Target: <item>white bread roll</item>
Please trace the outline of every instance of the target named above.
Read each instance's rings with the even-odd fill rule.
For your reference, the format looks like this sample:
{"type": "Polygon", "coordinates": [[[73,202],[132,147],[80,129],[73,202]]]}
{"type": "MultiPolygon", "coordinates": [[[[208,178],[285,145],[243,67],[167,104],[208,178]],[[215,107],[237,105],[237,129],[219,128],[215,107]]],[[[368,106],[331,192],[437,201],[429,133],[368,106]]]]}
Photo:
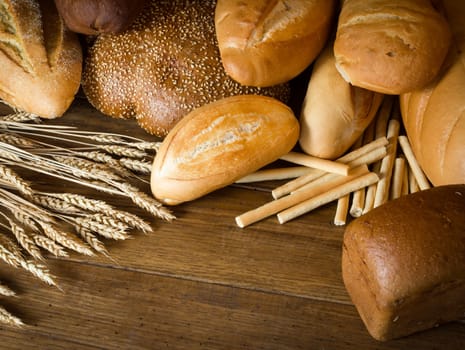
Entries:
{"type": "Polygon", "coordinates": [[[300,117],[301,131],[299,142],[303,151],[313,156],[330,159],[337,158],[347,151],[350,147],[364,131],[376,115],[384,95],[361,88],[352,86],[343,79],[335,67],[335,60],[331,43],[325,49],[315,62],[302,108],[300,117]]]}
{"type": "Polygon", "coordinates": [[[437,187],[401,197],[378,207],[353,221],[348,225],[344,234],[342,260],[342,277],[348,292],[369,332],[376,340],[386,340],[397,338],[437,326],[442,323],[463,318],[465,311],[465,185],[450,185],[437,187]]]}
{"type": "Polygon", "coordinates": [[[291,109],[284,104],[273,98],[255,95],[240,95],[219,100],[195,109],[181,120],[170,132],[163,142],[154,160],[151,176],[151,187],[153,195],[162,202],[168,205],[173,205],[193,200],[215,190],[233,183],[240,178],[274,161],[291,150],[297,141],[299,133],[299,124],[291,109]]]}
{"type": "Polygon", "coordinates": [[[5,0],[0,8],[0,15],[2,19],[0,46],[0,64],[2,71],[0,78],[0,99],[13,108],[46,118],[59,117],[67,110],[79,88],[81,79],[82,59],[82,52],[80,44],[75,34],[66,30],[54,4],[53,0],[33,0],[19,1],[5,0]]]}
{"type": "Polygon", "coordinates": [[[434,79],[438,73],[450,46],[451,35],[447,21],[434,5],[435,0],[344,0],[338,21],[336,38],[334,46],[337,67],[343,77],[349,82],[356,86],[387,94],[398,94],[412,91],[423,87],[434,79]]]}
{"type": "Polygon", "coordinates": [[[329,35],[336,10],[336,0],[302,0],[280,1],[254,0],[250,1],[230,0],[218,0],[215,13],[215,24],[218,43],[223,65],[227,73],[235,80],[244,85],[259,86],[270,86],[289,81],[308,67],[323,48],[329,35]]]}
{"type": "Polygon", "coordinates": [[[424,89],[401,95],[400,100],[402,117],[407,134],[415,155],[428,178],[435,186],[458,183],[465,183],[465,70],[464,66],[465,56],[465,2],[457,0],[443,0],[444,4],[453,33],[453,45],[449,56],[438,79],[424,89]]]}

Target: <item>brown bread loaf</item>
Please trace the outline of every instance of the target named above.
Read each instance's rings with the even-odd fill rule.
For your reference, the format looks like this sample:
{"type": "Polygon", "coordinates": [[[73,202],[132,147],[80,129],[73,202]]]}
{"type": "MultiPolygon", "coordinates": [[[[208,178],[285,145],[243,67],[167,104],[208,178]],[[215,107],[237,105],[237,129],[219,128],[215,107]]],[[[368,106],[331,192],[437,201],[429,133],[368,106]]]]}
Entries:
{"type": "Polygon", "coordinates": [[[289,97],[289,85],[281,85],[264,89],[243,86],[228,77],[222,66],[215,35],[214,17],[215,1],[159,0],[152,0],[149,5],[128,29],[122,33],[113,35],[102,34],[98,36],[87,57],[83,79],[83,89],[90,102],[103,113],[112,117],[125,118],[135,117],[140,125],[150,133],[164,137],[174,125],[193,109],[202,105],[228,96],[242,94],[263,94],[272,96],[286,101],[289,97]]]}
{"type": "Polygon", "coordinates": [[[442,323],[462,318],[465,314],[465,185],[449,185],[438,187],[404,196],[380,206],[351,222],[346,229],[343,242],[342,271],[345,286],[370,334],[378,340],[386,340],[400,337],[436,326],[442,323]]]}

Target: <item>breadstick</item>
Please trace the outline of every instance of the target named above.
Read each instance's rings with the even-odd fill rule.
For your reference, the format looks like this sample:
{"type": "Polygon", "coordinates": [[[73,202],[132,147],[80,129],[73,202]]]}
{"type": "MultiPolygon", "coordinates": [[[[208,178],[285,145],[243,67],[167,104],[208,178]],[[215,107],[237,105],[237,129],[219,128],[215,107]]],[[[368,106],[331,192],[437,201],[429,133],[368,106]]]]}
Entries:
{"type": "Polygon", "coordinates": [[[395,160],[393,170],[392,181],[391,188],[390,199],[394,199],[399,198],[402,194],[402,190],[404,182],[405,164],[405,159],[402,157],[397,157],[395,160]]]}
{"type": "Polygon", "coordinates": [[[403,135],[399,137],[399,143],[410,167],[410,168],[414,175],[420,189],[423,190],[430,188],[431,186],[419,164],[414,154],[407,137],[403,135]]]}
{"type": "Polygon", "coordinates": [[[409,193],[409,177],[408,173],[409,173],[408,167],[408,163],[405,163],[402,184],[402,190],[401,194],[404,195],[410,194],[409,193]]]}
{"type": "Polygon", "coordinates": [[[315,197],[311,198],[285,210],[277,214],[278,221],[282,224],[311,211],[321,206],[329,203],[339,198],[359,189],[367,186],[378,181],[379,177],[376,173],[371,172],[360,176],[344,184],[334,187],[330,190],[323,193],[315,197]]]}
{"type": "Polygon", "coordinates": [[[352,203],[349,212],[352,217],[357,218],[355,217],[360,217],[363,213],[364,204],[365,198],[365,192],[366,190],[367,189],[363,188],[354,192],[352,198],[352,203]]]}
{"type": "Polygon", "coordinates": [[[291,194],[269,202],[257,208],[240,215],[236,217],[236,222],[238,226],[242,228],[268,217],[308,199],[316,196],[333,188],[357,178],[361,175],[368,173],[368,169],[366,165],[353,169],[353,175],[345,176],[334,174],[330,174],[332,175],[331,179],[316,181],[312,183],[314,185],[305,190],[297,191],[291,194]]]}
{"type": "Polygon", "coordinates": [[[344,226],[346,223],[349,205],[350,194],[348,194],[344,196],[339,198],[337,204],[336,212],[334,220],[334,224],[337,226],[344,226]]]}
{"type": "Polygon", "coordinates": [[[419,191],[420,190],[417,182],[413,173],[413,172],[410,167],[408,167],[409,169],[408,175],[409,181],[409,193],[414,193],[419,191]]]}
{"type": "Polygon", "coordinates": [[[390,147],[387,155],[382,159],[380,171],[381,177],[377,185],[374,201],[374,206],[375,208],[383,204],[388,200],[390,183],[391,182],[392,172],[396,154],[397,148],[397,142],[400,126],[399,120],[394,119],[390,119],[388,126],[388,133],[387,135],[390,143],[390,147]]]}
{"type": "Polygon", "coordinates": [[[290,152],[279,159],[298,164],[321,170],[326,172],[333,173],[341,175],[348,175],[350,169],[348,165],[340,163],[339,162],[311,156],[306,154],[295,152],[290,152]]]}
{"type": "MultiPolygon", "coordinates": [[[[358,159],[364,156],[366,156],[365,160],[369,161],[369,158],[378,152],[385,152],[385,147],[388,143],[387,137],[383,136],[339,158],[337,161],[343,163],[349,163],[358,159]]],[[[324,175],[326,172],[312,168],[312,171],[307,174],[290,181],[285,184],[278,187],[273,190],[272,193],[273,198],[277,199],[294,191],[310,182],[315,180],[324,175]]],[[[353,164],[349,167],[357,167],[353,164]]]]}
{"type": "Polygon", "coordinates": [[[260,170],[246,176],[236,181],[236,183],[247,183],[265,181],[280,180],[296,178],[308,174],[313,169],[303,166],[299,166],[297,167],[290,167],[282,168],[266,169],[260,170]]]}

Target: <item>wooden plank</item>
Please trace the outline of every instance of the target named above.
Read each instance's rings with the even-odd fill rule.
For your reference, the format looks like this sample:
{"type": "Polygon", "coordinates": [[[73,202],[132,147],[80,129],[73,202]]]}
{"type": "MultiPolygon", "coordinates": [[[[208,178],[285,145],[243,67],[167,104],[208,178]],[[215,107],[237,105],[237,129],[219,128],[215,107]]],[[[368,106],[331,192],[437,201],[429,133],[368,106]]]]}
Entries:
{"type": "Polygon", "coordinates": [[[29,276],[22,272],[12,274],[0,267],[0,274],[14,279],[14,286],[20,293],[15,311],[30,325],[22,331],[1,327],[2,347],[9,349],[23,349],[32,345],[32,339],[36,349],[51,349],[66,344],[66,348],[81,349],[158,349],[162,348],[179,349],[326,349],[435,349],[439,346],[445,346],[449,349],[458,349],[465,344],[465,325],[456,323],[400,340],[386,343],[378,343],[367,334],[353,306],[283,295],[147,274],[131,271],[63,261],[53,261],[51,267],[62,272],[61,284],[64,292],[33,282],[29,276]]]}

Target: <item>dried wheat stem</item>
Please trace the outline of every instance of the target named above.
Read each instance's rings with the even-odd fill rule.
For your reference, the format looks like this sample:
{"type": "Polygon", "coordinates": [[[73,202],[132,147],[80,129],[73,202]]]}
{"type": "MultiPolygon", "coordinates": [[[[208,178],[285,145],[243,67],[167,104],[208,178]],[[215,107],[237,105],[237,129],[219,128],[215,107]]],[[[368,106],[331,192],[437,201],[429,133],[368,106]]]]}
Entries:
{"type": "Polygon", "coordinates": [[[22,328],[25,324],[20,319],[13,315],[0,305],[0,323],[10,326],[22,328]]]}

